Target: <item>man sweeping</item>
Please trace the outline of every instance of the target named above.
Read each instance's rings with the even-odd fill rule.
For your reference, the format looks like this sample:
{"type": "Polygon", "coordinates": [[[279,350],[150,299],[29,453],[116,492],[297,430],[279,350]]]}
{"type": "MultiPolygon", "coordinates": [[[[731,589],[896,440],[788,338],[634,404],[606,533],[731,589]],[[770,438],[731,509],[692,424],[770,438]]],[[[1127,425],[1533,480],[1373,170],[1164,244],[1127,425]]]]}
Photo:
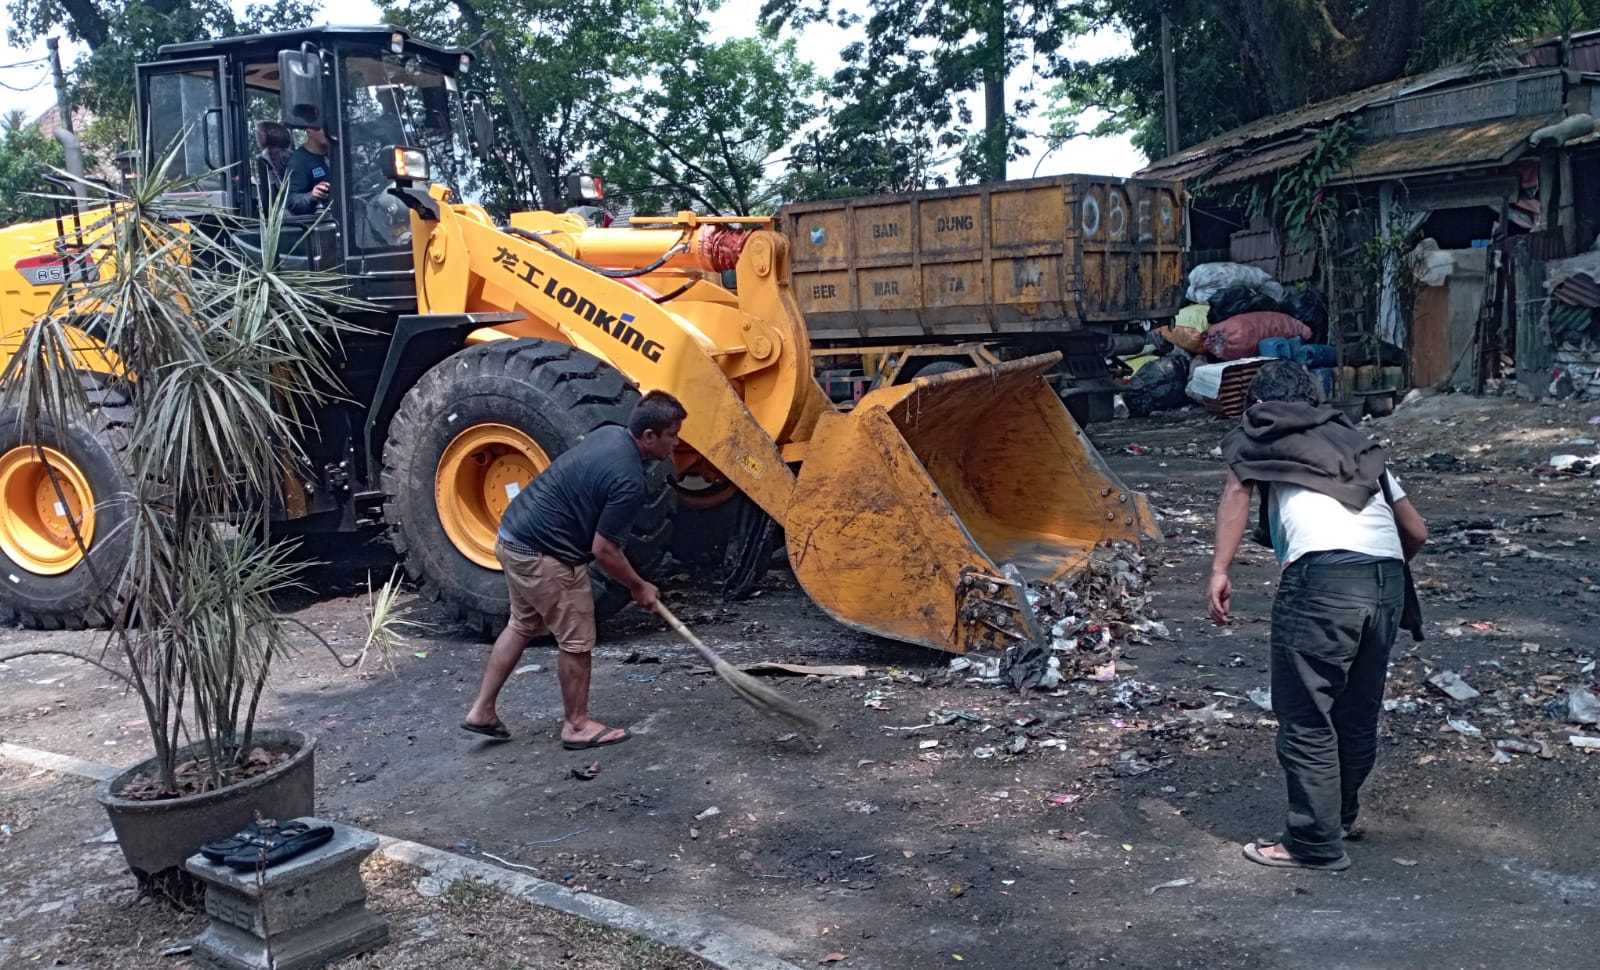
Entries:
{"type": "Polygon", "coordinates": [[[1247,527],[1253,485],[1262,492],[1261,520],[1282,571],[1271,614],[1270,665],[1272,707],[1278,721],[1277,754],[1286,778],[1288,808],[1285,832],[1276,841],[1249,842],[1243,853],[1253,862],[1270,867],[1343,870],[1351,864],[1343,846],[1357,819],[1360,789],[1372,770],[1389,656],[1398,629],[1403,626],[1421,640],[1421,621],[1406,564],[1426,542],[1427,526],[1388,469],[1383,449],[1331,408],[1319,406],[1320,396],[1310,371],[1295,362],[1275,362],[1262,367],[1247,391],[1250,404],[1239,426],[1221,444],[1229,469],[1217,515],[1215,551],[1209,589],[1210,616],[1219,625],[1228,623],[1232,588],[1227,572],[1247,527]]]}
{"type": "Polygon", "coordinates": [[[533,638],[550,633],[559,645],[557,669],[564,709],[561,737],[564,748],[577,750],[621,743],[631,736],[625,728],[608,726],[589,718],[588,703],[596,623],[588,566],[592,560],[628,590],[639,607],[654,609],[659,591],[635,571],[622,550],[645,498],[645,463],[669,458],[677,446],[686,410],[674,396],[653,390],[637,402],[626,428],[606,424],[558,457],[511,501],[500,523],[495,551],[505,573],[510,596],[510,620],[493,645],[478,694],[461,728],[500,741],[512,736],[496,712],[497,696],[533,638]]]}

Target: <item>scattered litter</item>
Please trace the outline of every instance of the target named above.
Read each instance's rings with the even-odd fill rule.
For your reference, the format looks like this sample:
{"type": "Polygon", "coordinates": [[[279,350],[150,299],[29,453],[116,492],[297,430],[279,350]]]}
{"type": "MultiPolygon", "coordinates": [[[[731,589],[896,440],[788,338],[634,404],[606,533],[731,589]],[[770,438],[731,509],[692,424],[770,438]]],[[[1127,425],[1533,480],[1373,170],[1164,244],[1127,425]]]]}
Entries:
{"type": "Polygon", "coordinates": [[[1023,752],[1027,747],[1029,740],[1025,735],[1014,735],[1004,744],[1004,750],[1009,754],[1015,755],[1023,752]]]}
{"type": "Polygon", "coordinates": [[[722,814],[720,810],[717,806],[711,806],[694,816],[695,820],[699,821],[722,814]]]}
{"type": "Polygon", "coordinates": [[[1533,754],[1545,759],[1551,759],[1555,756],[1548,743],[1541,741],[1536,742],[1517,739],[1500,739],[1495,742],[1495,748],[1498,753],[1514,753],[1533,754]]]}
{"type": "Polygon", "coordinates": [[[1569,689],[1567,696],[1567,717],[1570,722],[1578,724],[1600,724],[1600,698],[1583,686],[1576,686],[1569,689]]]}
{"type": "Polygon", "coordinates": [[[1404,714],[1415,714],[1418,709],[1418,703],[1409,697],[1399,699],[1387,699],[1383,701],[1383,710],[1387,712],[1394,712],[1404,714]]]}
{"type": "Polygon", "coordinates": [[[1409,868],[1418,865],[1417,860],[1397,857],[1393,861],[1398,865],[1409,868]]]}
{"type": "Polygon", "coordinates": [[[535,673],[539,672],[543,669],[540,664],[530,663],[518,667],[514,670],[514,674],[535,673]]]}
{"type": "Polygon", "coordinates": [[[513,862],[489,852],[482,852],[481,855],[486,858],[508,867],[536,873],[540,871],[535,867],[513,862]]]}
{"type": "Polygon", "coordinates": [[[1580,736],[1569,736],[1569,743],[1575,748],[1600,750],[1600,738],[1580,736]]]}
{"type": "Polygon", "coordinates": [[[1056,749],[1065,749],[1070,746],[1066,739],[1056,738],[1047,738],[1039,741],[1038,743],[1041,748],[1056,749]]]}
{"type": "Polygon", "coordinates": [[[1232,720],[1235,716],[1232,712],[1219,709],[1220,701],[1200,708],[1183,710],[1182,714],[1191,722],[1201,725],[1211,725],[1221,721],[1232,720]]]}
{"type": "Polygon", "coordinates": [[[936,739],[929,739],[919,742],[918,746],[920,750],[927,750],[937,748],[940,742],[936,739]]]}
{"type": "MultiPolygon", "coordinates": [[[[114,829],[107,829],[105,832],[98,836],[83,840],[83,844],[116,844],[118,840],[114,829]]],[[[0,830],[8,830],[10,826],[0,826],[0,830]]],[[[5,831],[6,836],[10,834],[10,831],[5,831]]]]}
{"type": "Polygon", "coordinates": [[[826,964],[838,962],[846,960],[847,956],[841,952],[834,952],[826,955],[817,961],[820,964],[826,964]]]}
{"type": "Polygon", "coordinates": [[[418,659],[427,659],[428,655],[427,651],[419,651],[412,654],[418,659]]]}
{"type": "Polygon", "coordinates": [[[990,746],[981,746],[974,749],[972,753],[972,757],[982,760],[992,759],[997,753],[996,747],[990,746]]]}
{"type": "Polygon", "coordinates": [[[869,802],[858,800],[853,800],[844,803],[845,810],[851,813],[868,815],[879,813],[879,807],[869,802]]]}
{"type": "Polygon", "coordinates": [[[1081,794],[1077,793],[1054,793],[1047,797],[1051,805],[1060,806],[1070,805],[1081,799],[1081,794]]]}
{"type": "Polygon", "coordinates": [[[1155,885],[1146,890],[1147,895],[1153,895],[1160,890],[1165,889],[1172,889],[1183,888],[1194,884],[1196,879],[1185,877],[1172,880],[1155,885]]]}
{"type": "Polygon", "coordinates": [[[1441,671],[1428,678],[1428,682],[1455,700],[1466,701],[1480,696],[1480,692],[1474,689],[1468,684],[1455,671],[1441,671]]]}
{"type": "Polygon", "coordinates": [[[14,833],[13,827],[8,823],[0,824],[0,837],[3,837],[7,839],[11,838],[14,833]]]}
{"type": "Polygon", "coordinates": [[[1247,692],[1247,696],[1251,702],[1263,710],[1270,712],[1272,711],[1272,697],[1270,689],[1255,689],[1247,692]]]}
{"type": "Polygon", "coordinates": [[[757,662],[738,667],[744,672],[756,675],[818,676],[825,677],[864,678],[868,676],[869,670],[865,665],[830,665],[816,666],[775,662],[757,662]]]}
{"type": "Polygon", "coordinates": [[[1113,774],[1118,777],[1135,777],[1155,770],[1156,765],[1140,756],[1138,752],[1133,750],[1122,751],[1117,761],[1112,767],[1113,774]]]}
{"type": "MultiPolygon", "coordinates": [[[[542,846],[555,844],[585,833],[590,830],[586,827],[566,834],[561,836],[545,839],[528,841],[522,844],[528,846],[542,846]]],[[[474,845],[474,853],[476,849],[474,845]]]]}
{"type": "Polygon", "coordinates": [[[190,954],[193,949],[193,945],[188,943],[184,943],[171,946],[163,950],[160,955],[166,957],[185,955],[190,954]]]}
{"type": "Polygon", "coordinates": [[[653,683],[657,681],[658,675],[628,674],[626,680],[631,683],[653,683]]]}
{"type": "Polygon", "coordinates": [[[569,771],[572,777],[579,780],[592,780],[601,773],[601,765],[598,763],[593,763],[584,767],[574,767],[569,771]]]}
{"type": "Polygon", "coordinates": [[[1446,723],[1450,729],[1466,737],[1478,737],[1482,735],[1482,730],[1463,718],[1449,718],[1446,723]]]}

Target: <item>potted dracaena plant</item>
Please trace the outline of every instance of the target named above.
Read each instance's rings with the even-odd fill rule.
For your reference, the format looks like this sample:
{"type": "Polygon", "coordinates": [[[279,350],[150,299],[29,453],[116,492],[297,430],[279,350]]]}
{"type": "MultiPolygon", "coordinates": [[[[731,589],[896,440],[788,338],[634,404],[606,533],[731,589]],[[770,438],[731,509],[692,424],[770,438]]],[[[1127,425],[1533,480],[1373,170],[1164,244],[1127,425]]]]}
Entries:
{"type": "Polygon", "coordinates": [[[50,311],[33,321],[0,378],[0,435],[27,472],[70,513],[70,549],[87,569],[88,620],[109,628],[99,657],[59,650],[97,666],[123,681],[142,707],[153,756],[105,783],[100,793],[129,865],[141,882],[172,877],[201,843],[233,833],[259,816],[285,818],[313,814],[313,739],[297,732],[267,730],[257,724],[259,702],[275,663],[291,649],[295,624],[276,613],[273,596],[296,584],[302,565],[270,527],[270,496],[298,461],[311,407],[339,393],[334,362],[351,325],[339,315],[361,309],[334,274],[287,270],[276,256],[280,241],[305,230],[283,225],[282,207],[268,205],[259,225],[241,227],[231,215],[188,203],[176,214],[171,200],[195,198],[198,178],[170,178],[171,152],[148,174],[84,214],[81,238],[62,255],[94,270],[59,290],[50,311]],[[230,241],[242,228],[260,236],[260,252],[252,257],[230,241]]]}

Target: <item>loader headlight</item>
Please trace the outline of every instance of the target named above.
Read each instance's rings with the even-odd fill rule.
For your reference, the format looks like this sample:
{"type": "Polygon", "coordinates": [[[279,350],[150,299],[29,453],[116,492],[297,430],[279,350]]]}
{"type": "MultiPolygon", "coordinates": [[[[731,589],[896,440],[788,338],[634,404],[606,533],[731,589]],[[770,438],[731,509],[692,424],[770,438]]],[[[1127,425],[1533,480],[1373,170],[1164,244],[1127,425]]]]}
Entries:
{"type": "Polygon", "coordinates": [[[379,163],[385,177],[398,181],[410,182],[428,180],[430,172],[427,158],[423,150],[399,146],[395,146],[384,150],[379,163]]]}

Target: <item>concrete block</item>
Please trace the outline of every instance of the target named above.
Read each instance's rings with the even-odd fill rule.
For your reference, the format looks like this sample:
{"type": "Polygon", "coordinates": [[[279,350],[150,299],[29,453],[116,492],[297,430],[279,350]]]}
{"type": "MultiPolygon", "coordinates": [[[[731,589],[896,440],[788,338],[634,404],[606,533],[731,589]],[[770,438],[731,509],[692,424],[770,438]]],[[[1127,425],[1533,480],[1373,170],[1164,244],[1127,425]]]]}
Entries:
{"type": "Polygon", "coordinates": [[[185,868],[206,884],[206,910],[212,921],[195,943],[194,957],[202,966],[233,970],[275,967],[279,970],[306,970],[384,944],[388,937],[388,923],[365,910],[366,894],[359,870],[361,862],[379,846],[376,835],[314,818],[298,819],[312,825],[331,824],[335,834],[327,844],[293,859],[257,872],[214,865],[198,854],[185,861],[185,868]]]}

